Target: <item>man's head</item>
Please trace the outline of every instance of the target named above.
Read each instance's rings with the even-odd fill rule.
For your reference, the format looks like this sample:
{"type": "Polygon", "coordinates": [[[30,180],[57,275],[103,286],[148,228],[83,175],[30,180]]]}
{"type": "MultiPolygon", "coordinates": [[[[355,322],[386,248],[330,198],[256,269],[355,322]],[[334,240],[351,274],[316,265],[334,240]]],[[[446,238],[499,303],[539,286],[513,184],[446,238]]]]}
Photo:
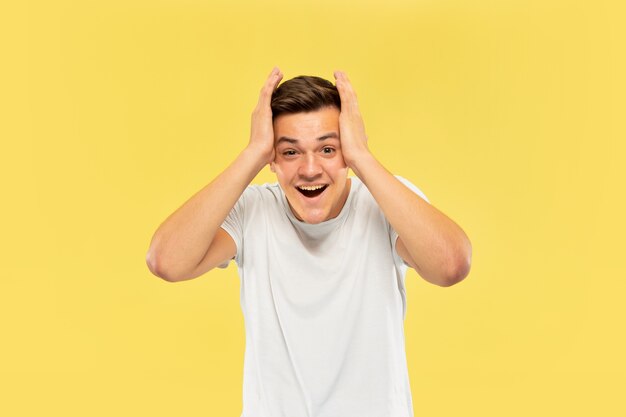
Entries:
{"type": "Polygon", "coordinates": [[[349,194],[350,184],[347,178],[348,170],[341,152],[339,118],[341,102],[338,91],[332,83],[319,77],[299,76],[280,85],[273,94],[271,103],[275,141],[275,159],[271,164],[272,171],[276,173],[278,181],[286,196],[292,211],[297,218],[307,223],[319,223],[338,216],[349,194]]]}
{"type": "Polygon", "coordinates": [[[340,110],[341,106],[340,96],[336,87],[329,81],[319,77],[313,76],[299,76],[282,83],[272,94],[271,105],[273,120],[283,114],[289,114],[315,111],[325,107],[333,106],[340,110]]]}

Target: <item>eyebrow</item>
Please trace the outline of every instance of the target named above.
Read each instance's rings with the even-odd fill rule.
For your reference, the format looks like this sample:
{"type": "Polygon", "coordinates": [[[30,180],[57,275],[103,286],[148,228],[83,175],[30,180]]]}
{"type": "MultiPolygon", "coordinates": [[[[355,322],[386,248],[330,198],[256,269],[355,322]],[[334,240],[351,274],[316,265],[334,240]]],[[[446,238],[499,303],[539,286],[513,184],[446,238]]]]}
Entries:
{"type": "MultiPolygon", "coordinates": [[[[281,136],[276,143],[276,145],[277,145],[283,142],[287,142],[292,144],[296,144],[299,142],[298,139],[290,138],[291,137],[281,136]]],[[[322,141],[333,138],[335,139],[339,139],[339,138],[338,134],[334,132],[330,132],[317,138],[318,141],[322,141]]]]}

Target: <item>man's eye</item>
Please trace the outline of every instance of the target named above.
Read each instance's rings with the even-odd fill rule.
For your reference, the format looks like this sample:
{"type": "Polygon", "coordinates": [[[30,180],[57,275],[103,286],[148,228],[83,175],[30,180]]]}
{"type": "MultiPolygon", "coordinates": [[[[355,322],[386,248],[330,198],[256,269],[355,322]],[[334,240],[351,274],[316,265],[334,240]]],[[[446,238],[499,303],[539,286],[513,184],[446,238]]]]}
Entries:
{"type": "Polygon", "coordinates": [[[283,155],[288,156],[292,156],[296,154],[297,153],[293,150],[288,150],[283,152],[283,155]]]}
{"type": "Polygon", "coordinates": [[[334,149],[329,147],[325,147],[324,149],[323,147],[323,152],[327,154],[329,154],[335,151],[334,150],[334,149]]]}

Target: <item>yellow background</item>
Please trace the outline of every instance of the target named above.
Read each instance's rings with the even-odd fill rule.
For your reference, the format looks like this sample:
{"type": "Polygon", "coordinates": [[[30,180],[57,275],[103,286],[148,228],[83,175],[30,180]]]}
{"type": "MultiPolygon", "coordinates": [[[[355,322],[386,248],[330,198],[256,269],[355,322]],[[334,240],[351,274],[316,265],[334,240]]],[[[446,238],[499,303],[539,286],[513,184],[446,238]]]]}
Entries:
{"type": "MultiPolygon", "coordinates": [[[[43,1],[3,2],[0,8],[0,170],[2,203],[0,221],[0,416],[240,416],[244,336],[235,265],[187,282],[172,284],[150,275],[144,259],[152,233],[167,216],[226,167],[247,142],[251,115],[260,87],[275,64],[290,78],[304,73],[332,79],[333,69],[346,70],[358,94],[372,150],[388,169],[415,182],[438,207],[464,227],[473,244],[473,267],[468,279],[451,288],[435,287],[409,271],[406,345],[416,416],[625,416],[626,367],[624,235],[624,183],[625,11],[619,0],[359,1],[242,2],[187,0],[43,1]]],[[[265,169],[256,182],[273,181],[272,173],[265,169]]]]}

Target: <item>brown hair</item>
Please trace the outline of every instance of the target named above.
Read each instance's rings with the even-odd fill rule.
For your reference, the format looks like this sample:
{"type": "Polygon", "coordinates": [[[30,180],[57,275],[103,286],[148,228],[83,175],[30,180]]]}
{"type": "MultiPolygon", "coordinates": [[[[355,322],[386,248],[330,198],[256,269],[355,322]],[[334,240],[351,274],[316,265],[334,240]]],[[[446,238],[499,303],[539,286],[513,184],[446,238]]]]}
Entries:
{"type": "Polygon", "coordinates": [[[282,114],[287,114],[316,111],[324,107],[333,106],[340,110],[341,106],[340,96],[336,87],[329,81],[316,76],[303,76],[303,75],[291,79],[284,82],[273,92],[271,100],[271,106],[273,119],[282,114]]]}

